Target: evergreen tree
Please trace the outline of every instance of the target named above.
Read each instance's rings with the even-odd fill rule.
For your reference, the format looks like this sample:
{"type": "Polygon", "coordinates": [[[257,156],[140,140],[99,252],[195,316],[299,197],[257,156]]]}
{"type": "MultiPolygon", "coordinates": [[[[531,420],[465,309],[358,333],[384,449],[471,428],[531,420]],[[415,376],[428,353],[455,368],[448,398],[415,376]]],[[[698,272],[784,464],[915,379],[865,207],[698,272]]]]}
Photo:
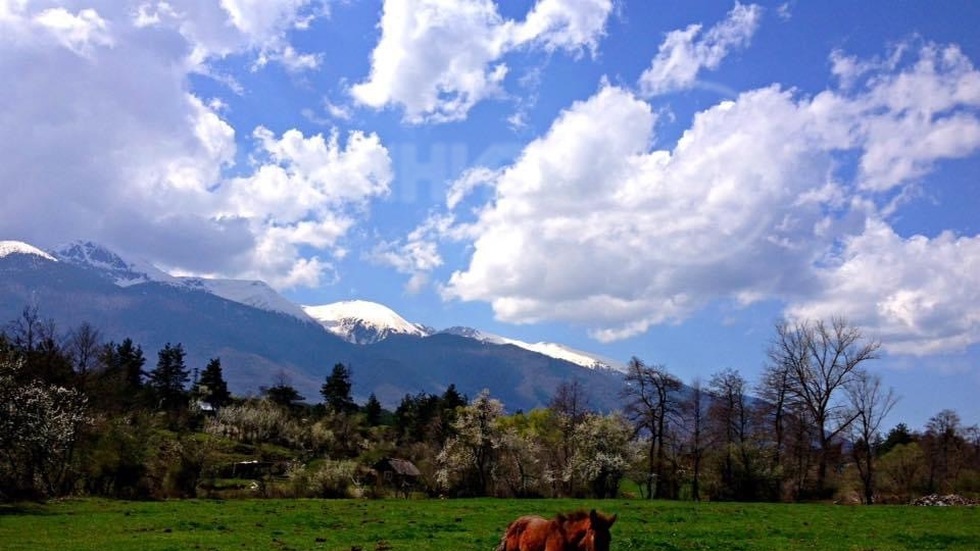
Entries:
{"type": "Polygon", "coordinates": [[[438,395],[422,392],[415,395],[405,395],[394,413],[395,428],[400,444],[431,441],[441,443],[442,430],[441,425],[442,403],[438,395]]]}
{"type": "Polygon", "coordinates": [[[264,389],[264,395],[270,401],[275,404],[288,409],[297,405],[305,399],[294,387],[287,383],[281,383],[264,389]]]}
{"type": "Polygon", "coordinates": [[[455,412],[457,408],[465,406],[468,404],[468,400],[466,396],[459,393],[454,383],[451,382],[441,397],[441,406],[443,410],[455,412]]]}
{"type": "Polygon", "coordinates": [[[371,393],[366,404],[365,403],[364,410],[367,424],[370,426],[377,426],[381,424],[381,420],[383,409],[381,404],[374,393],[371,393]]]}
{"type": "Polygon", "coordinates": [[[882,456],[898,446],[910,443],[916,439],[905,423],[899,423],[889,431],[884,441],[879,448],[879,452],[882,456]]]}
{"type": "Polygon", "coordinates": [[[352,413],[357,411],[358,407],[351,397],[351,391],[352,387],[351,378],[352,374],[350,368],[341,363],[337,363],[321,388],[321,392],[328,410],[337,413],[352,413]]]}
{"type": "Polygon", "coordinates": [[[439,418],[436,424],[436,437],[440,445],[445,443],[448,438],[455,435],[454,424],[457,418],[457,411],[468,404],[468,398],[464,395],[459,393],[454,383],[451,383],[447,388],[439,399],[439,418]]]}
{"type": "Polygon", "coordinates": [[[288,377],[285,372],[280,371],[276,378],[276,382],[273,386],[261,389],[264,396],[271,402],[281,407],[288,409],[293,409],[306,399],[291,385],[288,377]]]}
{"type": "Polygon", "coordinates": [[[207,365],[201,374],[196,386],[196,391],[201,397],[202,401],[208,404],[215,409],[219,409],[230,403],[231,397],[227,384],[223,376],[220,358],[212,358],[207,365]]]}
{"type": "Polygon", "coordinates": [[[125,388],[134,392],[140,390],[143,385],[144,368],[146,361],[140,346],[134,344],[131,338],[127,338],[115,348],[115,362],[123,378],[125,388]]]}
{"type": "Polygon", "coordinates": [[[143,387],[143,382],[145,359],[141,348],[134,345],[132,340],[127,338],[120,344],[109,342],[103,346],[98,359],[101,366],[89,387],[89,394],[96,406],[109,411],[129,411],[139,405],[146,397],[143,387]]]}
{"type": "Polygon", "coordinates": [[[173,347],[168,343],[158,353],[158,362],[156,368],[149,373],[149,386],[153,393],[155,402],[160,409],[168,411],[178,410],[187,404],[187,395],[185,391],[185,385],[190,379],[190,373],[185,364],[185,353],[180,343],[173,347]]]}

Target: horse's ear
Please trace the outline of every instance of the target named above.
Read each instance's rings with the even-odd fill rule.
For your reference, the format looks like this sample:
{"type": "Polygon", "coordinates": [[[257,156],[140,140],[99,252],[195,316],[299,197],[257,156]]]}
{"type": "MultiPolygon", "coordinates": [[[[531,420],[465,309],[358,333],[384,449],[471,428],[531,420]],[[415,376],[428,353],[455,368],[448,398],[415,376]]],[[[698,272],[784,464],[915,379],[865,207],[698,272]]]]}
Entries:
{"type": "Polygon", "coordinates": [[[609,516],[608,525],[610,527],[614,524],[617,519],[618,514],[613,514],[610,518],[609,516]]]}
{"type": "Polygon", "coordinates": [[[598,523],[598,515],[596,510],[592,509],[589,514],[590,523],[594,525],[598,523]]]}

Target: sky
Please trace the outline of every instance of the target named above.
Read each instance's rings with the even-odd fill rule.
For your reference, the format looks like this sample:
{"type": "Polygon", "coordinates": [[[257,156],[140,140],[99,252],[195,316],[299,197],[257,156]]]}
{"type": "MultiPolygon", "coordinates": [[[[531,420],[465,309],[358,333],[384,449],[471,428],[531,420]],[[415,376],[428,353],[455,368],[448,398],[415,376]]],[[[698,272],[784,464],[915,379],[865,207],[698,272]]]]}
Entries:
{"type": "Polygon", "coordinates": [[[328,0],[0,1],[0,234],[47,249],[77,239],[92,240],[176,274],[262,279],[299,304],[321,304],[353,298],[383,302],[408,319],[440,328],[461,324],[528,341],[550,340],[625,361],[632,356],[661,365],[688,383],[729,367],[756,381],[779,320],[828,320],[838,315],[882,343],[882,356],[869,365],[902,398],[889,420],[919,427],[943,408],[955,409],[967,425],[980,422],[980,186],[980,34],[980,4],[967,1],[685,2],[642,0],[328,0]]]}

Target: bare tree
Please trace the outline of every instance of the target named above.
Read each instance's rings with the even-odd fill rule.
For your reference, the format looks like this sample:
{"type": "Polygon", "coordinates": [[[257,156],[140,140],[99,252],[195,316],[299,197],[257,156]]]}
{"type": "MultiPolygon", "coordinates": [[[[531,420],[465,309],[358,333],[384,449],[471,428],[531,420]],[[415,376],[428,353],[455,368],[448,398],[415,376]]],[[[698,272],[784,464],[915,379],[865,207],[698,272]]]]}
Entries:
{"type": "Polygon", "coordinates": [[[587,394],[581,382],[577,379],[572,381],[564,381],[559,384],[548,406],[555,413],[569,418],[576,422],[582,420],[591,410],[587,394]]]}
{"type": "Polygon", "coordinates": [[[87,374],[89,370],[97,360],[102,347],[102,338],[100,332],[94,326],[87,322],[84,322],[69,334],[67,345],[68,352],[72,358],[76,371],[83,376],[87,374]]]}
{"type": "Polygon", "coordinates": [[[706,432],[706,412],[707,400],[699,378],[695,378],[691,384],[691,392],[688,399],[684,403],[684,415],[689,432],[689,450],[691,461],[692,485],[692,497],[694,501],[701,501],[700,489],[701,475],[704,456],[709,442],[706,432]]]}
{"type": "Polygon", "coordinates": [[[634,427],[634,437],[647,433],[650,437],[647,455],[648,478],[647,483],[647,499],[662,495],[667,485],[664,475],[666,463],[665,439],[668,423],[668,417],[676,413],[678,408],[677,394],[681,387],[681,382],[667,372],[664,365],[646,366],[640,359],[633,357],[628,364],[625,380],[626,385],[621,393],[626,402],[624,409],[626,417],[634,427]]]}
{"type": "Polygon", "coordinates": [[[20,317],[8,325],[9,334],[14,348],[25,359],[28,370],[32,377],[61,386],[74,384],[72,366],[53,318],[41,319],[36,304],[24,307],[20,317]]]}
{"type": "Polygon", "coordinates": [[[846,388],[856,418],[851,431],[854,436],[852,451],[862,483],[865,504],[870,505],[874,502],[876,467],[876,462],[881,441],[880,430],[881,424],[897,402],[893,389],[884,390],[879,376],[860,369],[856,374],[846,388]]]}
{"type": "Polygon", "coordinates": [[[789,392],[789,370],[785,365],[771,364],[766,367],[761,380],[757,388],[757,393],[763,402],[763,412],[768,422],[772,423],[772,450],[770,469],[774,471],[780,466],[784,458],[784,451],[786,443],[786,432],[789,392]]]}
{"type": "Polygon", "coordinates": [[[15,347],[25,353],[31,353],[35,351],[40,341],[44,338],[45,328],[45,324],[39,314],[37,305],[29,305],[24,307],[20,317],[9,323],[9,329],[11,338],[15,347]]]}
{"type": "Polygon", "coordinates": [[[965,442],[962,436],[961,419],[956,411],[949,409],[944,409],[928,420],[925,433],[922,440],[928,469],[928,490],[931,492],[951,490],[950,484],[957,476],[960,466],[962,452],[965,442]]]}
{"type": "Polygon", "coordinates": [[[829,453],[835,440],[851,423],[856,417],[844,399],[840,396],[864,362],[877,358],[880,342],[873,340],[865,340],[859,329],[850,325],[842,318],[833,318],[829,325],[823,321],[782,322],[776,326],[777,334],[769,348],[769,356],[774,365],[786,372],[789,395],[808,416],[814,425],[819,446],[816,488],[818,494],[823,493],[826,481],[829,453]]]}
{"type": "Polygon", "coordinates": [[[746,497],[742,488],[745,476],[752,472],[748,443],[749,437],[749,414],[745,390],[747,383],[738,371],[731,369],[726,369],[712,375],[709,384],[709,389],[714,398],[708,412],[715,432],[724,443],[724,447],[721,470],[722,483],[731,493],[730,497],[741,498],[746,497]],[[736,477],[736,459],[740,462],[743,476],[736,477]]]}

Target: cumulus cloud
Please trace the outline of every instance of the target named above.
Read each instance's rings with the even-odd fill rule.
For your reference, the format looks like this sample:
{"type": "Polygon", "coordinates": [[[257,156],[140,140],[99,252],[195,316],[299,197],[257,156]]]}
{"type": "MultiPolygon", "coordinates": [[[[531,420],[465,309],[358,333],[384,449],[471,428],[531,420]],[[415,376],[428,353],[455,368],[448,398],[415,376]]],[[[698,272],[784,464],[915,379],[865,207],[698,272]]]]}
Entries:
{"type": "Polygon", "coordinates": [[[884,64],[872,64],[851,77],[865,76],[866,92],[853,100],[859,112],[854,129],[860,140],[867,144],[860,161],[860,186],[871,190],[882,191],[900,186],[929,172],[936,161],[964,157],[980,147],[980,128],[975,111],[980,105],[980,74],[966,55],[955,45],[924,44],[910,68],[900,71],[881,72],[881,68],[888,69],[907,57],[905,46],[896,48],[894,55],[884,64]]]}
{"type": "Polygon", "coordinates": [[[919,235],[902,238],[886,222],[869,218],[863,232],[846,238],[841,252],[828,257],[826,265],[815,269],[820,281],[819,292],[791,305],[787,314],[797,318],[822,319],[841,314],[853,323],[874,329],[874,336],[881,338],[887,350],[895,353],[921,355],[962,350],[980,339],[980,236],[958,236],[949,231],[932,238],[919,235]]]}
{"type": "Polygon", "coordinates": [[[321,55],[297,52],[286,37],[291,30],[307,28],[311,21],[329,14],[325,2],[313,0],[161,0],[140,2],[136,8],[129,7],[132,23],[139,28],[150,27],[171,29],[179,32],[191,50],[188,60],[198,71],[208,72],[207,61],[245,51],[256,52],[253,68],[260,68],[271,61],[279,62],[289,70],[297,71],[315,68],[321,61],[321,55]]]}
{"type": "Polygon", "coordinates": [[[370,253],[369,260],[380,265],[390,266],[400,273],[410,275],[410,279],[405,286],[406,291],[413,294],[420,292],[429,282],[429,274],[444,263],[433,236],[446,233],[452,225],[454,219],[450,216],[431,215],[402,241],[381,242],[370,253]]]}
{"type": "Polygon", "coordinates": [[[545,134],[527,145],[514,163],[497,169],[475,167],[450,187],[447,198],[447,227],[422,232],[428,242],[459,241],[472,248],[468,265],[452,273],[442,290],[447,298],[488,302],[500,320],[519,324],[558,320],[586,325],[599,340],[615,340],[642,333],[653,325],[681,321],[718,299],[745,305],[765,298],[786,301],[789,312],[815,315],[841,311],[869,324],[881,323],[913,344],[940,349],[977,341],[978,322],[957,310],[980,309],[972,275],[962,276],[951,266],[955,252],[972,250],[975,238],[901,238],[888,228],[886,218],[895,207],[895,190],[917,185],[939,160],[975,152],[974,130],[980,122],[973,89],[978,73],[956,48],[926,44],[906,49],[897,65],[873,69],[850,89],[830,89],[809,98],[776,86],[749,91],[698,113],[672,149],[653,149],[657,116],[650,104],[624,88],[604,84],[594,96],[567,107],[545,134]],[[879,173],[879,158],[898,158],[904,150],[912,157],[910,168],[879,173]],[[912,128],[918,138],[936,135],[940,144],[913,152],[905,148],[912,128]],[[853,270],[869,270],[849,291],[836,294],[853,270]],[[888,272],[898,280],[889,284],[873,271],[892,262],[904,266],[888,272]],[[942,275],[941,282],[923,286],[914,273],[942,275]],[[472,191],[483,186],[490,191],[490,200],[473,202],[472,191]],[[866,255],[878,249],[885,259],[866,255]],[[857,170],[845,166],[856,157],[857,170]],[[946,130],[955,121],[956,133],[946,130]]]}
{"type": "Polygon", "coordinates": [[[313,286],[321,283],[319,277],[329,264],[315,256],[310,262],[300,260],[299,247],[309,246],[322,251],[336,248],[339,241],[355,223],[369,199],[387,194],[392,177],[391,159],[377,135],[355,131],[348,134],[345,146],[341,145],[339,133],[335,130],[328,139],[319,134],[307,137],[297,130],[288,130],[280,137],[260,126],[253,133],[263,155],[252,174],[225,182],[215,193],[220,210],[213,214],[217,219],[242,217],[250,221],[252,232],[261,239],[258,249],[249,253],[248,262],[252,276],[261,278],[278,287],[313,286]]]}
{"type": "Polygon", "coordinates": [[[505,31],[509,36],[509,41],[515,45],[533,44],[539,45],[548,51],[562,49],[575,54],[585,46],[594,54],[598,48],[598,42],[603,33],[606,21],[613,8],[612,0],[539,0],[528,14],[523,22],[506,22],[505,31]]]}
{"type": "Polygon", "coordinates": [[[574,52],[586,47],[595,50],[612,7],[612,0],[589,0],[585,2],[569,2],[565,0],[539,0],[524,21],[503,20],[492,0],[458,0],[451,2],[431,0],[386,0],[380,25],[381,37],[371,56],[371,70],[368,79],[353,86],[350,91],[356,102],[375,108],[397,105],[404,109],[405,119],[413,123],[463,120],[476,102],[502,93],[502,85],[509,68],[502,59],[507,53],[522,47],[539,47],[549,51],[561,49],[574,52]]]}
{"type": "Polygon", "coordinates": [[[829,160],[808,158],[812,137],[807,136],[805,107],[797,105],[789,93],[773,88],[759,90],[700,114],[673,151],[650,151],[655,118],[650,106],[624,89],[606,85],[594,96],[567,109],[544,136],[528,145],[516,163],[498,173],[491,183],[495,197],[471,224],[474,251],[468,269],[453,273],[446,288],[447,295],[465,300],[488,300],[501,320],[513,322],[534,322],[549,319],[591,323],[598,338],[612,340],[645,331],[650,325],[683,319],[715,296],[754,292],[775,292],[786,285],[785,275],[768,267],[775,261],[786,266],[801,266],[810,252],[806,241],[793,239],[793,230],[815,223],[819,215],[816,205],[797,205],[790,220],[788,207],[800,194],[823,187],[829,160]]]}
{"type": "Polygon", "coordinates": [[[386,194],[392,177],[389,155],[376,134],[355,131],[305,135],[297,130],[234,129],[226,119],[222,100],[195,96],[188,79],[192,73],[211,74],[211,63],[235,61],[246,67],[273,60],[295,68],[312,64],[289,43],[290,34],[326,14],[324,4],[307,0],[219,1],[93,1],[82,7],[49,7],[17,2],[0,6],[0,73],[8,76],[0,90],[0,152],[0,174],[5,200],[0,233],[45,247],[81,237],[95,239],[121,251],[148,257],[174,272],[263,278],[278,286],[315,285],[336,277],[332,261],[345,253],[341,241],[366,214],[368,201],[386,194]],[[242,132],[253,139],[242,146],[235,141],[242,132]],[[58,212],[38,223],[41,212],[58,212]],[[241,158],[250,158],[251,165],[235,165],[241,158]]]}
{"type": "Polygon", "coordinates": [[[682,30],[675,30],[668,33],[651,65],[639,78],[639,87],[644,96],[653,96],[688,88],[695,84],[698,74],[704,69],[715,70],[724,58],[734,50],[746,46],[757,29],[762,15],[762,8],[756,4],[746,5],[736,3],[725,19],[703,33],[701,24],[693,24],[682,30]]]}

